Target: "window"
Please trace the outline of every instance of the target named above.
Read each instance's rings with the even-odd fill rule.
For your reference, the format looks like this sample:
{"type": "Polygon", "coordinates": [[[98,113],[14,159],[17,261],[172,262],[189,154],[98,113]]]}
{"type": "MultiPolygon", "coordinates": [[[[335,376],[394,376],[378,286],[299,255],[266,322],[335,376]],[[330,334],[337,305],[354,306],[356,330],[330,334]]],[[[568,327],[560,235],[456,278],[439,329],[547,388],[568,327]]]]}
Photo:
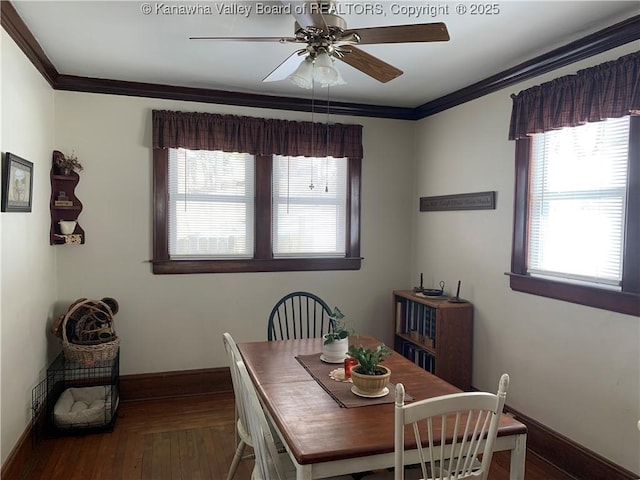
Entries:
{"type": "Polygon", "coordinates": [[[321,129],[312,127],[309,123],[196,113],[153,111],[153,272],[157,274],[254,272],[321,270],[354,270],[360,268],[360,184],[362,149],[362,126],[333,124],[321,129]],[[263,152],[292,152],[288,156],[263,152]]]}
{"type": "Polygon", "coordinates": [[[272,228],[274,257],[320,257],[324,256],[333,257],[345,256],[346,250],[345,237],[346,219],[347,159],[330,157],[320,158],[275,156],[273,166],[273,217],[272,228]]]}
{"type": "Polygon", "coordinates": [[[181,149],[169,149],[169,207],[168,212],[169,222],[169,259],[180,259],[253,258],[254,248],[254,156],[246,154],[181,149]]]}
{"type": "Polygon", "coordinates": [[[640,52],[635,52],[618,58],[524,90],[514,96],[508,139],[516,141],[516,157],[513,243],[509,286],[514,290],[640,317],[640,94],[640,52]]]}
{"type": "Polygon", "coordinates": [[[625,117],[540,133],[516,141],[516,192],[514,238],[512,261],[511,287],[516,290],[633,315],[640,315],[640,214],[640,117],[625,117]]]}
{"type": "Polygon", "coordinates": [[[529,274],[583,282],[596,286],[621,289],[628,162],[629,130],[629,116],[533,135],[529,211],[528,259],[527,270],[529,274]]]}

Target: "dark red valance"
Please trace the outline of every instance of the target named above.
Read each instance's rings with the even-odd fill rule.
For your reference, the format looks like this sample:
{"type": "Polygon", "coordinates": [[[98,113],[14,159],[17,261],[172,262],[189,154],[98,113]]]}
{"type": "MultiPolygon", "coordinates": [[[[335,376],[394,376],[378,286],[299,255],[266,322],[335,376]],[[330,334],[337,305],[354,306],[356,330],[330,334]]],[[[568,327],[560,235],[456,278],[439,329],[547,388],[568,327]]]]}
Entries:
{"type": "Polygon", "coordinates": [[[152,114],[153,134],[153,148],[183,148],[195,150],[213,150],[249,153],[255,155],[323,156],[344,157],[362,159],[362,125],[325,124],[218,114],[189,112],[164,111],[154,110],[152,114]]]}
{"type": "Polygon", "coordinates": [[[633,114],[640,114],[640,52],[636,52],[611,61],[579,71],[574,75],[565,76],[522,91],[513,98],[513,105],[509,135],[510,140],[520,139],[532,134],[567,127],[572,127],[586,123],[633,114]]]}

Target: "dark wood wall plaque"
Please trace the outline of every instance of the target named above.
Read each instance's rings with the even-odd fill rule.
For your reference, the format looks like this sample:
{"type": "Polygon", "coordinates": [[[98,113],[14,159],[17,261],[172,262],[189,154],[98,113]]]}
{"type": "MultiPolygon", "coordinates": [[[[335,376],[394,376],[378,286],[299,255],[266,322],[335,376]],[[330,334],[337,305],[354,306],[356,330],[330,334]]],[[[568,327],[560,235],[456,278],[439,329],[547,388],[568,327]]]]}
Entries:
{"type": "Polygon", "coordinates": [[[420,211],[468,210],[491,209],[495,209],[495,191],[488,191],[486,192],[448,195],[427,197],[420,197],[420,211]]]}

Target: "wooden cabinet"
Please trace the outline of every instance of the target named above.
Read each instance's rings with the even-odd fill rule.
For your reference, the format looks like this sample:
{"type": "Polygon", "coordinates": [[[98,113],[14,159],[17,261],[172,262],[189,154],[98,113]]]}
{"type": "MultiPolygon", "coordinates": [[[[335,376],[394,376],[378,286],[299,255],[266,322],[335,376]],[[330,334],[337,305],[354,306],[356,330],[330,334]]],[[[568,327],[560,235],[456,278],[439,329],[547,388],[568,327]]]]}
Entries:
{"type": "Polygon", "coordinates": [[[448,296],[438,299],[416,296],[413,291],[393,291],[394,347],[396,351],[428,371],[463,390],[471,390],[473,326],[473,305],[469,303],[448,303],[448,296]]]}
{"type": "Polygon", "coordinates": [[[82,204],[75,194],[75,188],[79,181],[79,174],[73,170],[64,174],[59,174],[55,165],[52,165],[50,176],[51,187],[50,210],[51,214],[50,245],[69,244],[85,244],[85,233],[78,222],[71,234],[63,234],[59,221],[77,221],[83,207],[82,204]]]}

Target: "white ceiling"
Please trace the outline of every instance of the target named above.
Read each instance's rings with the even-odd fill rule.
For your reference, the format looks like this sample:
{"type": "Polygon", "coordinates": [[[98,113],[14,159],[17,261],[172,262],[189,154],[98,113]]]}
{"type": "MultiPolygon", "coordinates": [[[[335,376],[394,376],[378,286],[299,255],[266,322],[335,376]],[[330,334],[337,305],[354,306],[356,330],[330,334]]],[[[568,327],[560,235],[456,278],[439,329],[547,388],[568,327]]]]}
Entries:
{"type": "MultiPolygon", "coordinates": [[[[294,20],[292,15],[257,13],[258,4],[281,6],[281,2],[198,1],[106,1],[12,0],[12,4],[60,74],[310,99],[311,93],[286,81],[263,83],[262,79],[300,46],[291,44],[189,40],[189,36],[293,36],[294,20]],[[198,13],[191,15],[162,14],[164,8],[178,5],[191,6],[198,13]],[[217,13],[220,8],[233,9],[240,5],[253,11],[248,15],[217,13]],[[145,4],[151,5],[151,14],[144,14],[145,4]]],[[[359,47],[402,70],[405,74],[383,85],[341,61],[337,64],[347,85],[330,88],[331,101],[402,107],[416,107],[640,13],[639,1],[503,1],[496,3],[500,13],[493,15],[458,15],[455,10],[457,2],[338,0],[342,10],[360,10],[374,6],[383,10],[383,15],[359,14],[342,14],[349,28],[436,22],[446,22],[451,38],[450,42],[406,44],[368,45],[359,47]],[[442,12],[434,16],[424,15],[411,17],[393,12],[392,5],[411,6],[431,5],[442,12]]],[[[316,98],[326,98],[326,89],[316,90],[316,98]]],[[[469,10],[473,4],[464,2],[469,10]]]]}

